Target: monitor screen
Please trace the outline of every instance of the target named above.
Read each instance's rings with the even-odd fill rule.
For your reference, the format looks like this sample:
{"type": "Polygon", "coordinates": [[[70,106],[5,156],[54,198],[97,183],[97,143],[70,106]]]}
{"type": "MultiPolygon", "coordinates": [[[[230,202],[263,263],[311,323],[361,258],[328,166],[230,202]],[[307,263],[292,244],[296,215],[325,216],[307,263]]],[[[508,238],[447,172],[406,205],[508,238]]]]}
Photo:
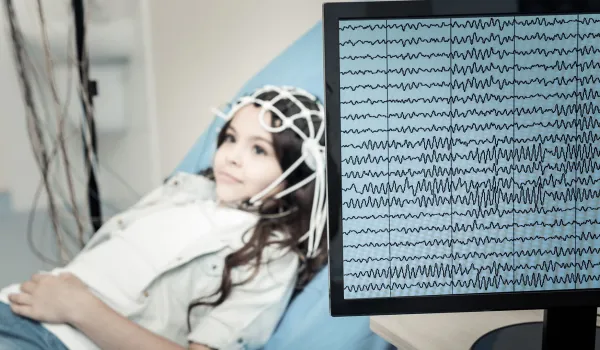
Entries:
{"type": "Polygon", "coordinates": [[[336,296],[346,300],[455,296],[482,295],[521,295],[534,292],[593,290],[600,287],[600,13],[573,13],[401,16],[370,18],[340,18],[337,22],[337,72],[325,71],[337,75],[335,112],[328,110],[328,118],[337,118],[338,145],[339,158],[335,160],[338,196],[330,194],[330,205],[339,206],[338,250],[332,249],[331,259],[341,259],[331,278],[343,292],[336,296]]]}

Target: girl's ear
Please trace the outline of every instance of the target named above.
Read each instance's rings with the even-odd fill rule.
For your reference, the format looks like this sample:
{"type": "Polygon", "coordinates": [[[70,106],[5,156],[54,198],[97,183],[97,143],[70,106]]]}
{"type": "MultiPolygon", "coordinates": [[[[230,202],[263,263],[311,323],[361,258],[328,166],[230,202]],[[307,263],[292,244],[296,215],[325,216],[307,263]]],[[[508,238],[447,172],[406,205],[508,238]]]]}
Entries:
{"type": "Polygon", "coordinates": [[[288,180],[286,179],[284,179],[281,184],[282,186],[282,191],[288,188],[288,180]]]}

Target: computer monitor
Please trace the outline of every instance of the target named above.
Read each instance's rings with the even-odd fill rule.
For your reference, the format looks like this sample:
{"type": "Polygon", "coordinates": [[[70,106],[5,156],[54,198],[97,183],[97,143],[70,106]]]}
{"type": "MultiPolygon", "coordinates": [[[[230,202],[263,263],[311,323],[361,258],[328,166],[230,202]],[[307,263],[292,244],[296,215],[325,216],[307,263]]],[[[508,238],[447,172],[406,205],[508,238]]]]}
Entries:
{"type": "Polygon", "coordinates": [[[595,328],[596,306],[600,304],[600,1],[494,0],[468,0],[326,3],[323,11],[327,134],[331,313],[336,316],[485,311],[527,309],[582,310],[595,328]]]}

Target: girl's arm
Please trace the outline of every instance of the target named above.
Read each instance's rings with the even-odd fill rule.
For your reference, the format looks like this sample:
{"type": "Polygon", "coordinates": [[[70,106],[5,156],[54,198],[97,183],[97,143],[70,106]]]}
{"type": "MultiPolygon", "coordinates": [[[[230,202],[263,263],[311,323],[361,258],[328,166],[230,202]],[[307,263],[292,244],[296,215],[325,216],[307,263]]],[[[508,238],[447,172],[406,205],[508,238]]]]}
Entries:
{"type": "MultiPolygon", "coordinates": [[[[136,350],[140,349],[159,350],[181,350],[185,348],[140,326],[119,314],[98,298],[74,275],[67,273],[56,276],[45,274],[35,274],[31,280],[22,284],[19,293],[9,295],[12,309],[16,314],[42,322],[53,323],[67,323],[75,327],[83,333],[102,349],[136,350]]],[[[209,348],[202,345],[192,344],[189,349],[196,350],[209,350],[209,348]]]]}
{"type": "MultiPolygon", "coordinates": [[[[82,332],[96,344],[99,348],[104,349],[136,350],[140,349],[173,350],[180,350],[184,349],[183,347],[140,326],[119,314],[93,295],[90,295],[89,299],[78,312],[74,312],[70,323],[82,332]]],[[[202,345],[195,344],[191,344],[189,349],[194,350],[210,350],[209,348],[202,345]]]]}
{"type": "MultiPolygon", "coordinates": [[[[296,254],[290,251],[284,252],[274,245],[270,245],[263,252],[264,262],[260,266],[257,274],[252,279],[241,285],[237,285],[231,290],[231,294],[220,304],[207,310],[199,308],[192,308],[190,317],[192,321],[190,334],[188,336],[188,341],[206,345],[214,349],[262,348],[267,343],[286,309],[296,283],[299,260],[296,254]]],[[[251,268],[242,268],[235,273],[236,280],[243,279],[253,272],[251,268]]]]}

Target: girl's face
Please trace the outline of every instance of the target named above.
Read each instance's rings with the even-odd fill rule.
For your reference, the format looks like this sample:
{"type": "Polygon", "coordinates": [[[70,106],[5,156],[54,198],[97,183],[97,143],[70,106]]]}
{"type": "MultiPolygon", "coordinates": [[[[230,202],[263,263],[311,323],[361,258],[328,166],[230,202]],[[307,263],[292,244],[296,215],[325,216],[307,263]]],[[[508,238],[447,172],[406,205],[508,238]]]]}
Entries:
{"type": "MultiPolygon", "coordinates": [[[[213,162],[213,166],[216,184],[216,192],[219,200],[225,202],[236,202],[246,200],[256,195],[270,185],[283,173],[276,156],[271,133],[267,131],[260,125],[259,118],[260,107],[249,104],[240,109],[233,117],[225,133],[224,141],[217,150],[213,162]]],[[[262,199],[272,196],[285,188],[285,180],[275,188],[275,189],[262,199]]],[[[271,116],[268,112],[264,120],[270,126],[271,116]]]]}

